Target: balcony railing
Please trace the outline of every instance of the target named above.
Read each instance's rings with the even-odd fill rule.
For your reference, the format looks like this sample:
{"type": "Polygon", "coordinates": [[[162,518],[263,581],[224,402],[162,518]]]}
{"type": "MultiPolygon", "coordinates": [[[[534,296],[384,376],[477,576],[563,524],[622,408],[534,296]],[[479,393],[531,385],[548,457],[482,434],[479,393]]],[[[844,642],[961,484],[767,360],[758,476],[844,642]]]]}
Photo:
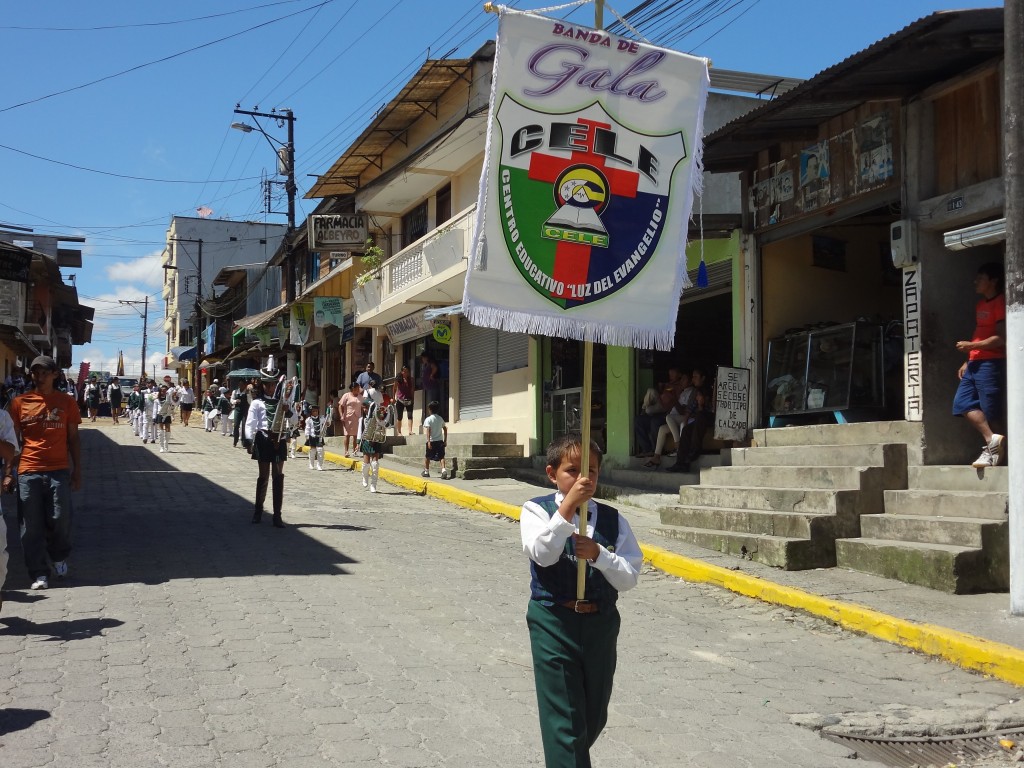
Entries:
{"type": "Polygon", "coordinates": [[[374,309],[388,298],[431,279],[464,262],[471,234],[471,229],[476,205],[472,204],[439,227],[395,254],[382,265],[379,286],[372,285],[378,281],[371,281],[355,292],[358,313],[363,313],[374,309]]]}

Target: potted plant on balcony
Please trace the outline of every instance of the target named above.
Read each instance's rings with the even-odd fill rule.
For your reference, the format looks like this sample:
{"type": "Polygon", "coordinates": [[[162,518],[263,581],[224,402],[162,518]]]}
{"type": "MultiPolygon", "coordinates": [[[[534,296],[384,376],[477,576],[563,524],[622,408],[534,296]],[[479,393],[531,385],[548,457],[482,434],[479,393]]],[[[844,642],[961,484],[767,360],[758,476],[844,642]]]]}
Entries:
{"type": "Polygon", "coordinates": [[[363,253],[360,257],[361,262],[364,266],[364,271],[357,276],[353,293],[357,303],[357,309],[362,312],[379,304],[381,300],[381,287],[380,280],[384,258],[384,250],[378,246],[372,238],[368,238],[365,244],[363,253]]]}

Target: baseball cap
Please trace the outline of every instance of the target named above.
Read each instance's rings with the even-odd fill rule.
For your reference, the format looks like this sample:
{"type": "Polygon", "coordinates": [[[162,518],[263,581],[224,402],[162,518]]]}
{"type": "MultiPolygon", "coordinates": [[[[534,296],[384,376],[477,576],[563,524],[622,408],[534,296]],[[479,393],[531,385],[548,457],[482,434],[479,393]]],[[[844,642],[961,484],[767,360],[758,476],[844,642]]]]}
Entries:
{"type": "Polygon", "coordinates": [[[55,361],[52,357],[40,355],[33,359],[29,368],[30,370],[38,366],[54,371],[58,370],[58,367],[55,361]]]}

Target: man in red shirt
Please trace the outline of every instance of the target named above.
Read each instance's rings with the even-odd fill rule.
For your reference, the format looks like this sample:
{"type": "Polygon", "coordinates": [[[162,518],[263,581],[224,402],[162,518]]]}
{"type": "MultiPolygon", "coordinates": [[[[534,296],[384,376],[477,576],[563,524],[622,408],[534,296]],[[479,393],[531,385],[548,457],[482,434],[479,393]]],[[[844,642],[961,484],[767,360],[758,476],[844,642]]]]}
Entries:
{"type": "Polygon", "coordinates": [[[46,589],[49,585],[50,562],[58,579],[67,576],[67,559],[71,550],[71,491],[80,488],[81,476],[80,446],[78,426],[82,420],[75,398],[55,389],[54,382],[58,369],[54,359],[41,355],[32,361],[30,368],[34,388],[11,403],[10,412],[22,451],[17,461],[19,502],[23,521],[22,543],[27,569],[32,580],[32,589],[46,589]]]}
{"type": "Polygon", "coordinates": [[[957,350],[968,353],[968,359],[957,372],[960,381],[953,405],[953,415],[965,417],[978,431],[984,440],[983,452],[972,464],[976,469],[999,465],[1003,452],[1004,436],[993,431],[992,425],[1001,418],[1006,385],[1005,321],[1006,317],[1005,297],[1003,293],[1004,270],[1000,263],[984,263],[979,269],[974,281],[976,292],[982,296],[976,307],[976,327],[970,341],[963,340],[956,343],[957,350]]]}

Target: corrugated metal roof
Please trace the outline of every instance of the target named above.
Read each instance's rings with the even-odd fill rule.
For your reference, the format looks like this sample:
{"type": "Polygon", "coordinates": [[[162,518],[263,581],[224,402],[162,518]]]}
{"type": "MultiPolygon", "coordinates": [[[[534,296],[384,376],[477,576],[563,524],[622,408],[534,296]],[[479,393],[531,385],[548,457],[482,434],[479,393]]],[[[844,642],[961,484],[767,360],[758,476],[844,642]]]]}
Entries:
{"type": "Polygon", "coordinates": [[[402,140],[410,126],[425,113],[430,113],[441,96],[460,79],[470,80],[474,59],[443,59],[426,61],[395,98],[385,106],[359,137],[313,186],[306,197],[315,198],[350,193],[358,189],[361,175],[371,164],[380,167],[380,157],[394,142],[402,140]]]}
{"type": "Polygon", "coordinates": [[[919,20],[829,68],[764,105],[732,121],[705,138],[704,165],[708,171],[725,172],[747,169],[756,153],[780,141],[816,139],[818,125],[869,100],[902,99],[1001,56],[1003,49],[1003,8],[941,11],[919,20]]]}

